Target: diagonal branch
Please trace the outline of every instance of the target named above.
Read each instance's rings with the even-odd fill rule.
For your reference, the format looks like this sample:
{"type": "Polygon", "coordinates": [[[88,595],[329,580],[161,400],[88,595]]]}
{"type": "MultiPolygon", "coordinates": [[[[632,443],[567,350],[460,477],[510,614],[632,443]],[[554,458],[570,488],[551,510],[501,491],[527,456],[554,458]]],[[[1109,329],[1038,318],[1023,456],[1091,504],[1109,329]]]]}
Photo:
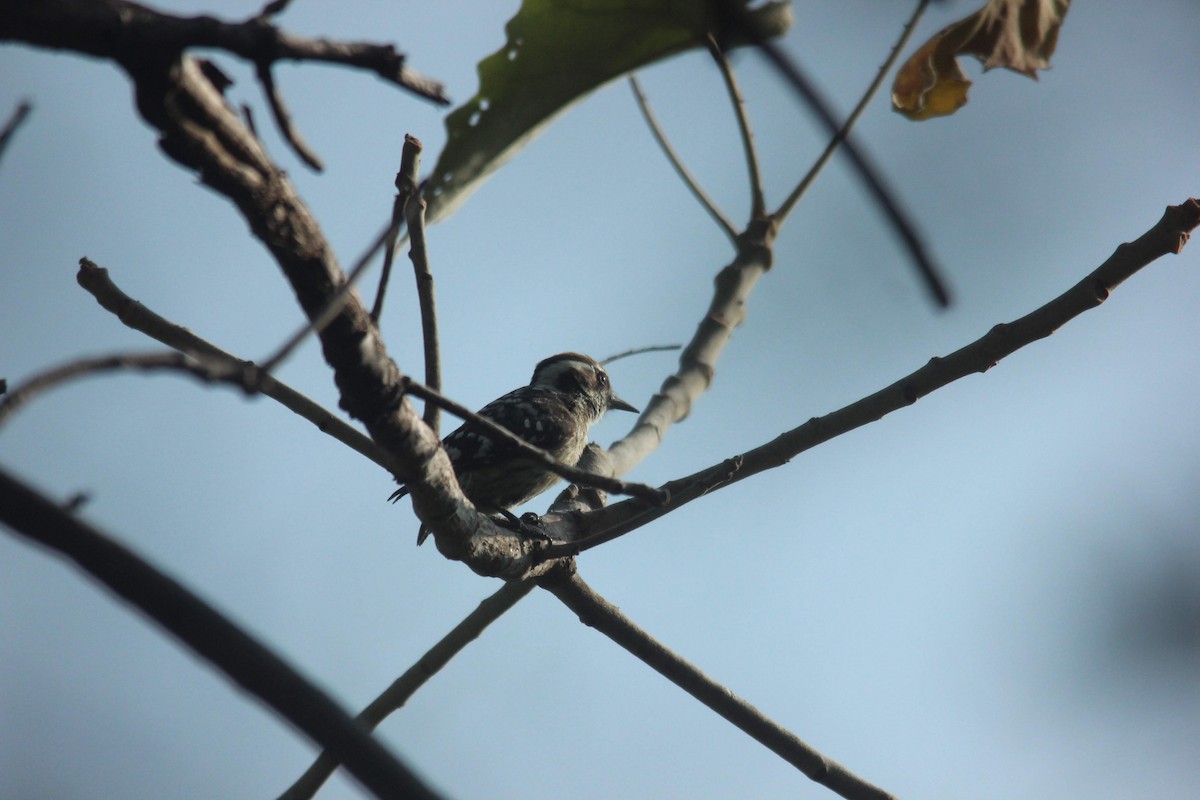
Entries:
{"type": "Polygon", "coordinates": [[[765,203],[762,185],[762,179],[752,132],[747,115],[745,101],[728,59],[715,38],[710,35],[705,39],[710,53],[721,72],[736,118],[747,164],[751,202],[750,218],[757,218],[765,214],[765,203]]]}
{"type": "Polygon", "coordinates": [[[208,48],[226,51],[256,64],[287,60],[327,62],[373,72],[387,82],[443,106],[449,103],[442,85],[407,67],[406,58],[390,45],[305,38],[286,33],[270,23],[263,13],[239,23],[224,22],[211,16],[184,17],[166,14],[126,0],[6,0],[4,13],[0,15],[0,40],[17,40],[44,47],[70,50],[115,60],[133,72],[146,59],[171,60],[190,48],[208,48]]]}
{"type": "Polygon", "coordinates": [[[1,158],[10,141],[16,131],[32,111],[33,107],[29,100],[21,100],[2,129],[0,129],[0,156],[1,158]]]}
{"type": "Polygon", "coordinates": [[[394,478],[409,485],[416,515],[436,531],[438,550],[446,557],[465,562],[479,574],[518,580],[541,568],[534,556],[543,544],[506,529],[476,511],[457,484],[451,463],[435,435],[421,420],[403,394],[403,375],[388,355],[380,334],[342,271],[331,246],[285,172],[279,169],[191,57],[138,52],[122,54],[120,61],[134,82],[137,107],[143,118],[159,132],[160,147],[168,156],[196,174],[204,184],[231,200],[246,220],[252,234],[265,245],[291,286],[301,308],[318,332],[323,356],[332,369],[341,408],[363,423],[383,455],[394,478]]]}
{"type": "Polygon", "coordinates": [[[607,365],[621,359],[637,355],[655,352],[677,351],[682,349],[682,345],[676,344],[671,344],[667,345],[652,345],[628,349],[606,357],[600,360],[601,365],[607,365]]]}
{"type": "MultiPolygon", "coordinates": [[[[873,198],[905,245],[922,280],[938,305],[944,307],[949,305],[949,294],[915,226],[908,218],[890,187],[885,183],[881,170],[873,164],[853,139],[846,138],[841,146],[873,198]]],[[[843,127],[829,104],[795,62],[776,44],[757,31],[750,16],[734,0],[723,0],[718,4],[730,33],[745,37],[754,42],[767,58],[788,81],[822,123],[831,136],[836,136],[843,127]]]]}
{"type": "Polygon", "coordinates": [[[715,289],[708,309],[680,356],[677,370],[665,379],[658,393],[652,397],[629,434],[613,444],[608,451],[614,475],[623,475],[637,465],[659,446],[671,426],[687,417],[695,400],[708,389],[715,377],[717,361],[736,328],[745,320],[748,300],[757,282],[770,269],[776,228],[769,219],[757,219],[736,238],[737,251],[733,260],[718,273],[714,281],[715,289]]]}
{"type": "Polygon", "coordinates": [[[405,223],[405,206],[408,200],[417,193],[417,158],[419,151],[412,148],[409,143],[410,136],[406,133],[400,166],[394,180],[394,185],[397,191],[393,201],[392,212],[392,227],[395,232],[385,243],[383,263],[375,300],[370,315],[372,322],[378,327],[382,314],[384,305],[400,231],[405,223]]]}
{"type": "MultiPolygon", "coordinates": [[[[406,182],[412,181],[405,203],[405,221],[410,235],[410,257],[413,267],[421,318],[425,376],[424,382],[430,389],[441,392],[442,386],[440,346],[434,277],[430,268],[426,243],[426,229],[425,220],[426,202],[420,195],[418,180],[422,146],[420,140],[406,134],[404,151],[410,163],[408,170],[402,169],[406,182]]],[[[423,413],[423,420],[436,434],[439,430],[440,410],[436,404],[426,403],[423,413]]]]}
{"type": "MultiPolygon", "coordinates": [[[[392,713],[400,709],[417,690],[448,664],[450,660],[475,639],[491,624],[532,591],[533,582],[508,582],[487,598],[373,701],[356,717],[356,721],[371,731],[392,713]]],[[[341,761],[329,750],[322,753],[302,776],[279,796],[279,800],[306,800],[314,795],[339,766],[341,761]]]]}
{"type": "Polygon", "coordinates": [[[731,241],[736,240],[738,233],[733,223],[727,218],[686,167],[663,132],[635,75],[630,75],[629,83],[642,114],[653,136],[677,174],[689,190],[731,241]]]}
{"type": "Polygon", "coordinates": [[[832,137],[825,149],[814,164],[788,197],[771,216],[781,225],[833,155],[845,140],[896,61],[928,5],[929,0],[918,0],[917,6],[888,57],[878,70],[875,78],[863,94],[858,103],[839,129],[832,137]]]}
{"type": "Polygon", "coordinates": [[[580,618],[582,623],[599,631],[712,710],[794,766],[815,782],[822,784],[843,797],[855,800],[894,800],[892,795],[859,777],[837,762],[821,754],[801,739],[768,718],[747,702],[660,643],[590,588],[577,574],[566,575],[566,570],[557,570],[539,582],[580,618]]]}
{"type": "Polygon", "coordinates": [[[331,749],[363,785],[379,798],[437,798],[427,786],[350,718],[328,695],[293,669],[290,665],[178,582],[160,572],[123,545],[63,509],[4,471],[0,471],[0,520],[21,537],[61,553],[148,617],[322,746],[331,749]]]}
{"type": "Polygon", "coordinates": [[[207,364],[181,353],[169,352],[151,353],[123,353],[78,359],[38,373],[0,398],[0,426],[4,425],[12,415],[37,396],[70,381],[114,371],[177,371],[192,375],[204,381],[220,381],[244,388],[243,371],[239,365],[207,364]]]}
{"type": "Polygon", "coordinates": [[[256,372],[245,382],[316,426],[318,430],[345,444],[387,470],[389,464],[374,442],[359,431],[306,396],[268,374],[263,373],[251,362],[240,359],[194,334],[188,329],[170,322],[127,295],[111,280],[107,269],[98,266],[86,258],[82,258],[76,278],[79,285],[92,294],[101,306],[115,315],[123,323],[183,353],[198,356],[207,361],[226,362],[243,373],[250,369],[256,372]]]}
{"type": "Polygon", "coordinates": [[[761,446],[689,476],[663,485],[671,500],[657,508],[631,499],[579,517],[584,527],[573,535],[562,533],[561,537],[576,541],[549,545],[544,554],[548,559],[571,556],[636,529],[703,495],[769,469],[784,465],[799,454],[847,432],[876,421],[961,378],[986,371],[1013,352],[1050,335],[1074,318],[1104,302],[1115,287],[1163,255],[1180,252],[1194,229],[1200,225],[1200,200],[1190,199],[1177,206],[1169,206],[1158,222],[1134,242],[1118,245],[1113,255],[1077,284],[1038,309],[1010,323],[997,324],[986,335],[944,357],[933,357],[926,365],[889,386],[825,416],[816,417],[761,446]]]}
{"type": "Polygon", "coordinates": [[[394,219],[376,237],[360,257],[351,270],[325,300],[324,305],[309,317],[309,321],[304,324],[271,355],[262,362],[261,368],[264,374],[269,374],[275,371],[282,362],[296,350],[311,333],[321,334],[342,312],[345,306],[353,300],[357,305],[357,298],[352,296],[352,290],[376,254],[388,241],[396,236],[397,228],[394,219]]]}
{"type": "Polygon", "coordinates": [[[316,172],[323,172],[324,166],[319,156],[311,150],[292,123],[291,116],[287,109],[275,83],[271,63],[267,61],[257,61],[256,66],[256,74],[266,96],[275,122],[285,140],[304,163],[316,172]]]}

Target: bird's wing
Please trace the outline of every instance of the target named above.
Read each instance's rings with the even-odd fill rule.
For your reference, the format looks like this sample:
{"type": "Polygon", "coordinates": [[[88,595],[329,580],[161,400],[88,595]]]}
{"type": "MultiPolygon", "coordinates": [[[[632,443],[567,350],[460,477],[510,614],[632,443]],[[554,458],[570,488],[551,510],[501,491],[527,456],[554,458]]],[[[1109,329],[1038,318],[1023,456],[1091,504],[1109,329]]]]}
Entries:
{"type": "MultiPolygon", "coordinates": [[[[555,392],[533,387],[524,387],[492,402],[480,410],[479,414],[505,428],[524,440],[543,449],[554,451],[570,436],[569,419],[560,397],[555,392]]],[[[509,443],[497,440],[479,425],[469,421],[444,438],[443,444],[458,475],[490,467],[516,456],[517,448],[509,443]]]]}
{"type": "MultiPolygon", "coordinates": [[[[568,423],[569,415],[557,393],[540,388],[523,387],[487,404],[477,413],[505,428],[534,445],[553,452],[572,435],[568,423]]],[[[516,447],[506,442],[498,441],[478,424],[468,421],[445,437],[442,443],[458,475],[493,466],[516,456],[516,447]]],[[[407,487],[401,486],[389,498],[393,503],[408,494],[407,487]]]]}

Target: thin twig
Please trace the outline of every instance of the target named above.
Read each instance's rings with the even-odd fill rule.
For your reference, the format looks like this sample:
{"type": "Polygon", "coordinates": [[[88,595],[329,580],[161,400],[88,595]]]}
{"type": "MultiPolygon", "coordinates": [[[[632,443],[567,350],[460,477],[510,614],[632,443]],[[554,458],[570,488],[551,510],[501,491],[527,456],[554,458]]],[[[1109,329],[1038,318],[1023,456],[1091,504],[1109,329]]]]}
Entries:
{"type": "Polygon", "coordinates": [[[375,299],[370,315],[372,320],[378,327],[381,318],[400,232],[405,223],[405,207],[407,202],[416,193],[418,188],[416,159],[419,154],[419,148],[414,150],[408,141],[410,137],[406,133],[400,166],[394,180],[394,185],[397,191],[393,201],[392,214],[393,235],[389,237],[385,245],[383,265],[375,299]]]}
{"type": "Polygon", "coordinates": [[[602,489],[608,492],[636,497],[656,505],[666,501],[668,497],[660,490],[644,484],[628,482],[582,470],[557,460],[548,452],[525,441],[507,429],[455,402],[428,387],[406,377],[404,381],[404,391],[436,405],[452,414],[483,429],[492,436],[518,451],[520,455],[535,461],[567,480],[602,489]]]}
{"type": "MultiPolygon", "coordinates": [[[[852,138],[845,138],[842,147],[872,196],[904,243],[923,282],[937,304],[945,308],[950,302],[949,293],[915,226],[909,219],[879,170],[852,138]]],[[[748,18],[745,11],[731,0],[723,0],[722,9],[735,32],[752,40],[775,67],[790,83],[826,128],[830,136],[835,136],[843,127],[829,104],[791,57],[776,44],[760,35],[748,18]]]]}
{"type": "MultiPolygon", "coordinates": [[[[450,660],[472,642],[490,625],[528,594],[534,586],[534,582],[507,582],[497,591],[485,600],[407,670],[357,716],[355,721],[369,730],[373,730],[392,713],[400,709],[416,691],[448,664],[450,660]]],[[[324,751],[295,783],[279,796],[279,800],[306,800],[311,799],[338,767],[340,763],[332,753],[324,751]]]]}
{"type": "Polygon", "coordinates": [[[699,669],[664,646],[594,591],[576,574],[565,575],[560,569],[541,581],[541,585],[553,594],[588,626],[596,629],[699,701],[795,767],[811,779],[844,797],[856,800],[894,800],[892,795],[851,772],[841,764],[821,754],[794,734],[772,721],[752,705],[706,675],[699,669]]]}
{"type": "Polygon", "coordinates": [[[929,0],[919,0],[913,14],[904,27],[900,36],[888,57],[878,71],[875,78],[865,91],[854,109],[844,122],[840,130],[832,136],[830,141],[818,159],[784,202],[771,216],[781,225],[829,160],[846,138],[884,80],[902,51],[928,5],[929,0]]]}
{"type": "Polygon", "coordinates": [[[132,551],[0,469],[0,519],[20,537],[59,552],[182,642],[321,746],[332,750],[354,776],[378,798],[437,798],[436,794],[347,715],[330,697],[291,666],[180,583],[154,568],[132,551]]]}
{"type": "Polygon", "coordinates": [[[27,118],[32,111],[33,107],[30,101],[24,99],[20,101],[2,130],[0,130],[0,156],[1,158],[14,133],[27,118]]]}
{"type": "Polygon", "coordinates": [[[639,107],[655,139],[677,173],[689,190],[732,242],[739,233],[732,222],[728,219],[685,166],[662,130],[636,77],[631,74],[629,82],[639,107]]]}
{"type": "Polygon", "coordinates": [[[271,0],[251,19],[255,20],[264,21],[285,11],[291,0],[271,0]]]}
{"type": "MultiPolygon", "coordinates": [[[[418,196],[411,199],[406,208],[406,218],[410,235],[410,256],[413,266],[421,314],[425,365],[425,384],[434,390],[440,391],[442,382],[435,287],[433,275],[429,267],[425,235],[425,221],[426,201],[418,196]]],[[[440,410],[436,404],[427,403],[423,410],[423,420],[435,433],[439,433],[440,419],[440,410]]]]}
{"type": "Polygon", "coordinates": [[[323,309],[308,322],[300,327],[273,355],[262,362],[261,367],[264,374],[270,374],[298,347],[309,334],[322,331],[340,312],[354,285],[361,276],[372,259],[389,238],[395,235],[396,227],[394,222],[389,222],[357,261],[349,274],[330,297],[323,309]]]}
{"type": "Polygon", "coordinates": [[[682,349],[682,345],[678,344],[672,344],[668,345],[656,345],[630,349],[616,354],[600,360],[601,365],[607,365],[621,359],[632,356],[652,352],[675,351],[682,349]]]}
{"type": "Polygon", "coordinates": [[[241,369],[225,369],[223,365],[204,363],[179,352],[155,352],[151,353],[118,353],[110,355],[76,359],[38,373],[0,398],[0,427],[23,406],[40,394],[72,380],[115,371],[149,371],[164,370],[185,372],[206,381],[221,381],[242,387],[241,369]]]}
{"type": "MultiPolygon", "coordinates": [[[[224,361],[243,370],[259,370],[253,363],[239,358],[201,338],[188,329],[167,320],[127,295],[111,280],[108,270],[83,257],[76,277],[78,284],[91,294],[103,308],[114,314],[125,325],[186,354],[199,356],[205,360],[224,361]]],[[[385,469],[390,469],[387,459],[371,439],[303,394],[268,374],[255,374],[250,381],[262,394],[273,399],[316,426],[318,430],[345,444],[385,469]]]]}
{"type": "MultiPolygon", "coordinates": [[[[425,220],[426,202],[420,195],[416,187],[422,146],[419,140],[406,134],[405,152],[411,151],[412,166],[405,178],[413,182],[405,207],[405,218],[410,238],[410,259],[412,263],[421,317],[425,372],[424,384],[434,391],[441,391],[442,383],[438,321],[434,278],[429,264],[425,232],[425,220]]],[[[439,430],[440,420],[440,409],[436,404],[426,403],[423,412],[423,420],[436,434],[439,430]]]]}
{"type": "Polygon", "coordinates": [[[219,50],[236,55],[251,63],[289,61],[325,62],[373,72],[385,81],[439,105],[450,104],[442,84],[408,67],[404,53],[397,52],[393,45],[302,37],[285,32],[261,15],[237,22],[228,22],[209,15],[179,16],[157,11],[141,3],[117,2],[74,4],[41,0],[5,0],[0,18],[0,39],[12,39],[34,45],[75,50],[94,56],[113,59],[139,71],[151,52],[168,60],[170,54],[198,48],[219,50]],[[75,24],[67,24],[66,7],[75,15],[75,24]]]}
{"type": "Polygon", "coordinates": [[[270,60],[261,60],[256,63],[256,74],[266,96],[276,124],[283,137],[302,161],[317,173],[322,172],[324,167],[320,157],[312,151],[294,127],[290,116],[274,81],[270,60]]]}
{"type": "Polygon", "coordinates": [[[985,336],[943,357],[933,357],[922,367],[885,388],[822,417],[816,417],[765,444],[713,466],[664,485],[671,499],[657,508],[635,501],[625,501],[587,514],[576,541],[549,544],[541,554],[546,559],[570,557],[644,525],[699,497],[764,471],[785,465],[801,453],[843,434],[876,421],[965,376],[984,372],[1012,353],[1050,335],[1077,316],[1100,305],[1118,285],[1161,256],[1181,251],[1191,232],[1200,224],[1200,200],[1190,199],[1177,206],[1169,206],[1159,221],[1136,241],[1119,245],[1113,255],[1077,284],[1039,308],[1013,322],[997,324],[985,336]]]}
{"type": "Polygon", "coordinates": [[[246,103],[239,104],[239,110],[241,111],[244,124],[252,136],[257,139],[260,139],[252,107],[246,103]]]}
{"type": "Polygon", "coordinates": [[[710,35],[705,38],[710,53],[721,73],[731,101],[737,122],[747,165],[751,199],[751,218],[756,218],[765,214],[765,203],[762,185],[762,179],[752,132],[747,115],[745,101],[728,59],[714,37],[710,35]]]}
{"type": "Polygon", "coordinates": [[[630,432],[609,447],[615,475],[625,475],[663,442],[671,426],[685,419],[691,412],[694,403],[711,385],[715,377],[718,360],[735,331],[746,319],[749,299],[755,285],[771,266],[774,225],[769,219],[753,220],[748,229],[736,238],[737,252],[733,260],[718,272],[714,281],[714,290],[708,309],[702,316],[694,334],[680,355],[678,368],[664,380],[659,391],[652,397],[630,432]]]}

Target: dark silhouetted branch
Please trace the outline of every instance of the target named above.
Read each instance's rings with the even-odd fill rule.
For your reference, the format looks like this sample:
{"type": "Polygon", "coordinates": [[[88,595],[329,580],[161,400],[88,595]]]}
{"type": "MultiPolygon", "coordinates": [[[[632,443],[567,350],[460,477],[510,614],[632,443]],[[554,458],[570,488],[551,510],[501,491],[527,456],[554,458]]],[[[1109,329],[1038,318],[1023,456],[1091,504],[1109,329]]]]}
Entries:
{"type": "MultiPolygon", "coordinates": [[[[415,692],[449,663],[451,659],[481,634],[483,630],[505,613],[530,592],[535,585],[531,582],[509,582],[485,600],[358,715],[355,720],[371,731],[392,713],[400,709],[415,692]]],[[[306,772],[280,796],[278,800],[306,800],[314,795],[339,766],[339,761],[330,751],[322,752],[306,772]]]]}
{"type": "Polygon", "coordinates": [[[0,131],[0,157],[2,157],[4,152],[13,136],[16,131],[27,118],[32,111],[33,107],[31,103],[27,100],[21,100],[4,126],[0,131]]]}
{"type": "Polygon", "coordinates": [[[199,356],[204,360],[225,361],[241,370],[255,370],[248,382],[264,395],[273,399],[314,425],[322,432],[350,447],[387,470],[387,461],[375,443],[362,433],[309,398],[270,375],[261,373],[253,363],[239,358],[208,342],[187,329],[165,319],[121,291],[110,278],[108,270],[83,257],[76,277],[79,285],[92,294],[101,306],[115,315],[124,325],[141,332],[183,353],[199,356]]]}
{"type": "Polygon", "coordinates": [[[207,15],[188,17],[170,15],[127,0],[6,0],[4,13],[0,15],[0,40],[16,40],[43,47],[71,50],[112,59],[134,72],[146,60],[171,61],[190,47],[223,50],[255,64],[283,61],[311,61],[331,63],[372,72],[387,82],[441,105],[450,103],[441,84],[407,67],[405,57],[390,45],[305,38],[286,33],[268,22],[269,14],[261,13],[243,22],[226,22],[207,15]]]}
{"type": "MultiPolygon", "coordinates": [[[[894,193],[886,184],[880,170],[870,161],[865,152],[853,139],[845,138],[842,144],[843,149],[874,199],[904,243],[923,282],[938,305],[944,307],[949,305],[950,299],[948,291],[914,224],[908,219],[894,193]]],[[[837,136],[844,126],[837,118],[830,105],[794,61],[775,43],[758,33],[744,9],[732,0],[722,0],[720,5],[727,28],[726,34],[745,37],[755,42],[767,58],[788,81],[822,123],[831,136],[837,136]]]]}
{"type": "Polygon", "coordinates": [[[0,520],[23,538],[60,553],[170,633],[321,746],[333,752],[362,785],[379,798],[437,798],[432,791],[311,682],[181,584],[154,568],[132,551],[71,514],[0,469],[0,520]]]}
{"type": "Polygon", "coordinates": [[[794,734],[777,724],[743,699],[664,646],[594,591],[576,574],[567,574],[568,570],[556,570],[538,582],[553,594],[588,626],[596,629],[683,690],[795,767],[811,779],[844,797],[854,800],[895,800],[891,794],[855,775],[839,763],[821,754],[794,734]]]}
{"type": "Polygon", "coordinates": [[[783,222],[829,160],[845,140],[894,64],[914,30],[930,0],[919,0],[913,14],[904,27],[899,38],[888,57],[878,70],[875,78],[863,94],[856,106],[830,141],[820,156],[789,196],[772,215],[779,225],[783,222]]]}

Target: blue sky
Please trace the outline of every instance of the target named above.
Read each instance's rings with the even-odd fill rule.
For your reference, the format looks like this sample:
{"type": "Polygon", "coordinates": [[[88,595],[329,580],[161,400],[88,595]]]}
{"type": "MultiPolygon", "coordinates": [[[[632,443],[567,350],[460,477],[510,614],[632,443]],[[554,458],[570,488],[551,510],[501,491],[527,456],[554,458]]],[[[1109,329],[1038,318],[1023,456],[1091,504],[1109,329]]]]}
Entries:
{"type": "MultiPolygon", "coordinates": [[[[732,486],[580,559],[581,575],[652,634],[826,754],[901,797],[1190,797],[1199,778],[1200,654],[1196,625],[1200,285],[1194,248],[1143,270],[1099,308],[998,365],[752,480],[732,486]]],[[[896,241],[844,162],[836,160],[791,218],[707,395],[631,478],[653,484],[691,473],[858,398],[1051,299],[1197,189],[1194,142],[1200,115],[1192,96],[1200,6],[1164,0],[1149,4],[1081,3],[1070,11],[1051,70],[1036,82],[1000,71],[977,79],[968,107],[952,118],[914,125],[876,101],[857,131],[930,241],[957,298],[948,312],[932,309],[896,241]]],[[[414,542],[417,523],[406,502],[389,506],[390,477],[269,401],[172,377],[135,375],[82,381],[42,398],[0,431],[0,463],[56,497],[89,490],[86,516],[226,611],[356,711],[497,587],[414,542]]],[[[40,369],[79,356],[158,346],[119,324],[73,282],[78,258],[92,257],[134,298],[241,357],[262,359],[302,321],[288,286],[230,205],[159,154],[120,71],[96,60],[9,46],[0,49],[0,112],[29,96],[37,107],[0,162],[0,373],[12,386],[40,369]]],[[[567,348],[604,356],[633,346],[686,341],[704,312],[729,248],[659,155],[624,84],[616,83],[570,111],[429,235],[440,300],[447,393],[475,407],[524,382],[539,359],[567,348]]],[[[0,536],[0,797],[269,797],[288,786],[314,755],[306,741],[60,559],[0,536]]],[[[832,797],[536,591],[483,635],[380,729],[385,741],[448,797],[832,797]]],[[[424,140],[429,167],[444,138],[440,111],[363,74],[317,65],[284,66],[276,75],[299,127],[328,169],[313,176],[278,141],[246,65],[217,53],[280,164],[290,173],[347,265],[387,219],[403,134],[424,140]]],[[[295,33],[397,42],[416,68],[444,81],[456,102],[475,92],[474,63],[499,47],[516,3],[363,3],[296,3],[281,21],[295,33]]],[[[689,54],[643,72],[644,85],[673,142],[733,219],[744,220],[747,195],[740,149],[717,72],[704,54],[689,54]]],[[[851,107],[896,38],[908,9],[866,0],[803,4],[784,43],[844,111],[851,107]]],[[[736,58],[775,204],[823,147],[823,133],[759,57],[736,58]]],[[[403,262],[382,324],[389,351],[408,372],[421,371],[415,297],[403,262]]],[[[610,373],[621,396],[643,406],[674,363],[666,353],[614,363],[610,373]]],[[[279,377],[334,409],[329,372],[310,343],[284,365],[279,377]]],[[[160,4],[159,8],[243,18],[254,4],[160,4]]],[[[927,13],[918,40],[974,8],[951,2],[927,13]]],[[[616,414],[595,431],[604,444],[624,434],[632,418],[616,414]]],[[[339,775],[321,797],[359,797],[359,788],[339,775]]]]}

